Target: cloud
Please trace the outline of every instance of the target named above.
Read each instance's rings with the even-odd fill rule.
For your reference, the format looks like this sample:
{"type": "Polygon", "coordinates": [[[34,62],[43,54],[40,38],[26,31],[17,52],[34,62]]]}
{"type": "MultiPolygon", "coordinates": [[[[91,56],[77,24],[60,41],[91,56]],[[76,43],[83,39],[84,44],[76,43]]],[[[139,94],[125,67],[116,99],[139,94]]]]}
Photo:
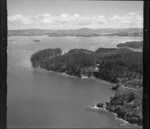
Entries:
{"type": "Polygon", "coordinates": [[[142,27],[143,25],[143,17],[141,13],[139,12],[129,12],[128,14],[120,16],[118,15],[113,15],[115,16],[111,17],[111,20],[115,22],[115,24],[124,25],[126,25],[136,27],[142,27]]]}
{"type": "Polygon", "coordinates": [[[34,24],[35,27],[35,23],[37,25],[43,24],[56,25],[58,26],[58,24],[61,25],[65,25],[63,24],[67,25],[65,24],[76,26],[76,25],[79,26],[85,25],[92,26],[98,24],[105,24],[106,22],[106,21],[105,17],[101,15],[94,16],[88,17],[90,16],[80,16],[79,14],[75,13],[74,15],[70,15],[66,13],[62,13],[61,15],[57,16],[52,16],[49,14],[45,14],[33,16],[27,17],[28,16],[18,15],[9,16],[8,19],[9,22],[18,22],[24,24],[34,24]]]}
{"type": "Polygon", "coordinates": [[[52,23],[52,16],[49,14],[44,14],[43,17],[43,19],[41,19],[41,22],[46,23],[52,23]]]}
{"type": "Polygon", "coordinates": [[[143,22],[143,18],[141,13],[139,12],[130,12],[130,13],[123,15],[115,15],[111,17],[107,17],[102,15],[88,16],[82,16],[76,13],[71,15],[66,13],[61,13],[63,14],[53,16],[50,14],[42,14],[34,16],[25,16],[18,14],[12,16],[8,16],[8,22],[10,26],[12,22],[13,23],[19,23],[23,25],[21,26],[25,25],[31,27],[38,26],[42,28],[43,27],[51,29],[59,28],[59,27],[69,28],[80,28],[85,27],[94,28],[98,28],[102,27],[105,28],[114,26],[115,27],[137,27],[142,27],[143,22]]]}
{"type": "Polygon", "coordinates": [[[116,21],[117,20],[121,20],[121,17],[117,15],[114,15],[111,19],[116,21]]]}
{"type": "Polygon", "coordinates": [[[78,18],[78,20],[76,22],[77,25],[92,25],[90,26],[95,25],[102,24],[106,24],[106,20],[104,16],[100,15],[96,15],[98,16],[88,17],[82,17],[78,18]]]}
{"type": "Polygon", "coordinates": [[[8,19],[9,21],[14,22],[19,22],[23,24],[29,24],[33,23],[33,19],[32,21],[31,17],[27,17],[19,14],[11,16],[8,17],[8,19]]]}

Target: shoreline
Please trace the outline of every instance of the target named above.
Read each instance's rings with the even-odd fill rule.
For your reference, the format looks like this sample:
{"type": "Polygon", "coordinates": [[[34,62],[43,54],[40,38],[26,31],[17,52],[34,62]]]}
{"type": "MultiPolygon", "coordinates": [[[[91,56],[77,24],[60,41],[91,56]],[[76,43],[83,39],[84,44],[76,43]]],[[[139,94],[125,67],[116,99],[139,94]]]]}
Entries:
{"type": "MultiPolygon", "coordinates": [[[[100,108],[102,107],[97,107],[97,104],[99,103],[94,104],[93,108],[91,105],[90,108],[91,109],[97,111],[101,110],[106,111],[110,113],[112,113],[112,114],[115,118],[115,119],[123,122],[122,126],[123,125],[126,125],[127,124],[141,128],[143,127],[136,124],[133,124],[120,117],[117,116],[117,113],[111,111],[106,108],[106,102],[109,102],[110,100],[110,98],[108,98],[104,103],[104,107],[100,108]]],[[[41,68],[39,67],[34,69],[42,71],[41,70],[44,72],[53,72],[61,74],[62,76],[71,77],[81,79],[90,79],[90,78],[104,81],[105,82],[110,83],[110,82],[100,79],[93,77],[84,76],[82,77],[81,75],[81,78],[78,77],[73,75],[70,75],[64,72],[58,72],[51,70],[47,70],[43,68],[41,68]]],[[[113,94],[111,97],[112,97],[115,95],[113,94]]]]}
{"type": "Polygon", "coordinates": [[[122,118],[117,116],[117,113],[110,111],[106,108],[106,103],[104,103],[104,107],[97,107],[97,106],[98,102],[97,104],[93,104],[95,105],[91,107],[90,105],[90,109],[97,111],[103,110],[103,111],[111,113],[115,118],[115,119],[120,121],[124,123],[120,125],[128,125],[126,124],[133,126],[141,128],[142,128],[144,127],[136,124],[133,124],[122,118]]]}
{"type": "MultiPolygon", "coordinates": [[[[109,81],[94,77],[94,76],[89,77],[85,75],[80,77],[78,77],[74,75],[67,74],[66,72],[60,72],[51,70],[47,70],[43,68],[39,67],[33,67],[31,64],[31,68],[33,68],[35,70],[44,72],[48,72],[52,73],[50,72],[58,73],[58,75],[66,77],[74,78],[79,79],[84,79],[82,80],[89,79],[95,79],[102,82],[103,83],[107,83],[111,85],[110,88],[111,92],[112,91],[114,90],[111,90],[112,86],[115,86],[115,83],[109,82],[109,81]]],[[[113,94],[111,97],[112,97],[115,95],[113,94]]],[[[109,98],[108,99],[109,101],[109,98]]]]}
{"type": "MultiPolygon", "coordinates": [[[[114,84],[116,83],[112,83],[108,81],[98,78],[97,78],[93,76],[89,77],[85,75],[84,75],[80,77],[78,77],[74,75],[70,75],[65,72],[59,72],[51,70],[47,70],[43,68],[39,67],[33,67],[31,64],[31,68],[34,68],[32,69],[44,72],[52,72],[57,73],[62,76],[70,77],[78,79],[94,79],[102,81],[103,83],[107,83],[111,84],[111,87],[116,85],[114,84]]],[[[111,88],[110,90],[112,91],[111,88]]],[[[108,97],[108,99],[109,99],[109,98],[108,97]]]]}

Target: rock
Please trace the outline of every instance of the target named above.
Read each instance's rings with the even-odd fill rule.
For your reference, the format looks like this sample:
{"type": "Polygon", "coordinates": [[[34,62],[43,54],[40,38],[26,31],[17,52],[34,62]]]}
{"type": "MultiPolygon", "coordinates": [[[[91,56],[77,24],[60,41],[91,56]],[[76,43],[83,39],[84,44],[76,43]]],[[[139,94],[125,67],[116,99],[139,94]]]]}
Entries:
{"type": "Polygon", "coordinates": [[[99,103],[98,102],[97,107],[102,108],[104,107],[104,104],[103,103],[99,103]]]}

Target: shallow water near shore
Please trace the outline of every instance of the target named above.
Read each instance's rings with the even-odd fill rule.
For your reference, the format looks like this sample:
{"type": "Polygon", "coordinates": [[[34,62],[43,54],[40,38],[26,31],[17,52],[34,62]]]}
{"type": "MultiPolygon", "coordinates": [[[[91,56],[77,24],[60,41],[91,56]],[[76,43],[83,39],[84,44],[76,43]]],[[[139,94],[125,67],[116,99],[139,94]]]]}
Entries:
{"type": "MultiPolygon", "coordinates": [[[[32,68],[30,62],[30,58],[31,54],[38,50],[46,48],[51,48],[60,47],[63,51],[67,51],[72,48],[84,48],[92,50],[100,46],[104,47],[111,42],[113,46],[117,40],[120,43],[123,39],[119,38],[122,40],[116,39],[110,41],[111,37],[96,37],[95,39],[87,38],[68,38],[66,37],[62,38],[39,37],[41,42],[39,43],[32,43],[33,39],[37,39],[37,37],[32,36],[30,37],[10,37],[8,40],[8,75],[7,79],[8,89],[8,105],[7,122],[9,128],[17,128],[15,127],[30,128],[47,128],[65,128],[69,127],[80,128],[125,128],[136,127],[129,124],[122,125],[124,122],[116,119],[112,113],[104,111],[99,112],[90,110],[86,110],[86,106],[87,107],[94,103],[106,101],[109,97],[113,95],[113,91],[110,90],[112,85],[111,83],[96,79],[92,78],[87,78],[81,79],[74,77],[67,76],[61,73],[52,72],[48,72],[44,70],[36,70],[32,68]],[[100,41],[102,42],[107,41],[108,38],[108,42],[104,45],[99,43],[100,41]]],[[[128,40],[132,39],[131,36],[128,40]]]]}

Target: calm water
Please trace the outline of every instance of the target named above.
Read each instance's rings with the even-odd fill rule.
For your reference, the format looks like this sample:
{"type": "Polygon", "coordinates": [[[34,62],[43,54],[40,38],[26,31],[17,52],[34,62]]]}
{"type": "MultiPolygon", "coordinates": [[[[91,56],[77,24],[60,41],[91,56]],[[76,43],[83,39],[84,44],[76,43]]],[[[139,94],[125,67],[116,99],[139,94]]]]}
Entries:
{"type": "Polygon", "coordinates": [[[79,79],[74,77],[70,77],[59,73],[51,72],[47,72],[43,70],[36,70],[32,69],[30,62],[30,58],[31,54],[40,49],[47,48],[52,48],[59,47],[65,52],[72,48],[86,48],[92,50],[94,50],[100,47],[115,47],[119,43],[127,41],[136,40],[142,40],[138,37],[108,37],[104,36],[100,37],[85,38],[79,37],[49,37],[45,36],[31,37],[14,37],[8,37],[8,76],[7,80],[8,88],[8,127],[58,127],[56,128],[63,127],[61,128],[69,127],[100,128],[104,127],[113,128],[121,128],[132,127],[131,125],[125,124],[121,121],[116,119],[116,117],[111,113],[102,111],[100,112],[86,110],[90,105],[96,102],[103,102],[109,98],[113,93],[110,89],[112,84],[101,80],[93,79],[79,79]],[[34,39],[39,39],[42,41],[38,43],[33,42],[34,39]]]}

